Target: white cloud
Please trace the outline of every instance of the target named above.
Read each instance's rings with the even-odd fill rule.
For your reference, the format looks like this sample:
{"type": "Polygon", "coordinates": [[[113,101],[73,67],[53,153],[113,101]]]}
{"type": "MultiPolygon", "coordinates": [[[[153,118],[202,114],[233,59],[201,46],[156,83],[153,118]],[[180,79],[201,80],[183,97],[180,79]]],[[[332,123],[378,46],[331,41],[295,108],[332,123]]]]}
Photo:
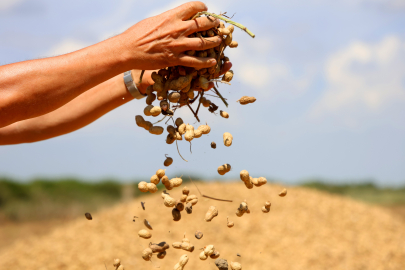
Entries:
{"type": "Polygon", "coordinates": [[[331,55],[326,64],[325,70],[326,74],[326,90],[321,98],[315,105],[310,113],[312,118],[323,118],[329,115],[351,126],[356,125],[363,119],[374,115],[379,114],[394,104],[405,103],[405,42],[394,36],[388,36],[376,44],[369,44],[357,41],[352,43],[346,48],[341,51],[331,55]]]}
{"type": "Polygon", "coordinates": [[[64,40],[46,52],[45,55],[50,56],[55,56],[69,53],[75,51],[79,50],[88,46],[91,45],[84,42],[76,39],[69,38],[64,40]]]}
{"type": "Polygon", "coordinates": [[[6,11],[12,8],[20,3],[24,1],[25,0],[1,0],[0,3],[0,11],[6,11]]]}

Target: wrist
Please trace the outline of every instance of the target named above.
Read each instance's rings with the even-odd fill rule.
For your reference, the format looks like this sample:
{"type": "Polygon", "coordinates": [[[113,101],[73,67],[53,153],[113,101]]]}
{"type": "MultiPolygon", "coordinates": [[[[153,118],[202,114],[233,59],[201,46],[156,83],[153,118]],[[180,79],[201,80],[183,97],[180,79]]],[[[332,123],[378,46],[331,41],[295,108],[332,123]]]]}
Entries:
{"type": "Polygon", "coordinates": [[[154,83],[152,79],[151,78],[151,71],[146,70],[143,75],[142,77],[142,81],[140,81],[141,72],[143,71],[139,70],[133,69],[131,71],[133,79],[134,82],[138,89],[141,94],[145,95],[146,93],[146,88],[154,83]]]}

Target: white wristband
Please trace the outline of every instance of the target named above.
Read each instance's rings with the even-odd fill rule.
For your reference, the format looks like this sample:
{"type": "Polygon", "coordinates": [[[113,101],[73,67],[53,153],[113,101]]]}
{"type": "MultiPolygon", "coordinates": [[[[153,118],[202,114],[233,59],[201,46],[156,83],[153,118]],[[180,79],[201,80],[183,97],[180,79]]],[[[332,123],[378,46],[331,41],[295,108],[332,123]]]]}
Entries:
{"type": "Polygon", "coordinates": [[[140,92],[133,80],[131,71],[128,71],[124,73],[124,82],[129,93],[136,99],[140,99],[145,97],[147,95],[144,95],[141,93],[140,92]]]}

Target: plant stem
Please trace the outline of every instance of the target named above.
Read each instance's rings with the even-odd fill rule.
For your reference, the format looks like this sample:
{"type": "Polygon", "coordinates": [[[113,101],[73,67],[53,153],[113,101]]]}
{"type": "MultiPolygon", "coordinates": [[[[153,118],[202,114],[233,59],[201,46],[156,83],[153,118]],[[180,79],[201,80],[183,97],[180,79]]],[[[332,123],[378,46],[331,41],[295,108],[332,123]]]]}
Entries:
{"type": "Polygon", "coordinates": [[[200,122],[200,121],[197,114],[196,114],[190,105],[191,104],[187,104],[190,109],[194,115],[198,122],[200,122]]]}
{"type": "Polygon", "coordinates": [[[228,107],[228,103],[226,101],[222,96],[218,90],[217,90],[215,86],[213,87],[216,93],[221,99],[226,106],[227,107],[228,107]]]}
{"type": "Polygon", "coordinates": [[[219,15],[213,14],[215,13],[210,13],[206,11],[201,11],[203,12],[199,12],[194,16],[193,16],[192,20],[193,20],[198,17],[202,15],[202,14],[214,17],[218,19],[222,20],[227,23],[231,24],[241,29],[247,33],[253,38],[255,37],[255,34],[254,34],[244,26],[241,24],[235,22],[225,17],[219,15]]]}
{"type": "Polygon", "coordinates": [[[142,70],[140,75],[140,79],[139,84],[143,83],[142,82],[142,80],[145,70],[142,70]]]}

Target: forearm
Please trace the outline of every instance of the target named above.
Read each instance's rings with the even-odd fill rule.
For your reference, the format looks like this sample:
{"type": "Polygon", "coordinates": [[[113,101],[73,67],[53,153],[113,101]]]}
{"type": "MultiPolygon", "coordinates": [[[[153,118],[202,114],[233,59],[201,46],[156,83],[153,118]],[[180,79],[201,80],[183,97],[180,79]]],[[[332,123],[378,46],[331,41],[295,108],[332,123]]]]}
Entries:
{"type": "Polygon", "coordinates": [[[208,10],[202,2],[190,2],[157,16],[146,19],[136,24],[120,35],[73,53],[51,58],[21,62],[0,67],[0,128],[22,120],[31,118],[46,114],[60,107],[91,88],[117,75],[131,69],[153,70],[178,65],[193,67],[199,69],[213,67],[216,63],[215,57],[203,57],[191,56],[183,52],[187,51],[206,50],[219,46],[223,39],[218,36],[201,38],[193,35],[196,31],[204,31],[218,26],[219,21],[203,17],[189,20],[189,18],[200,11],[208,10]]]}
{"type": "Polygon", "coordinates": [[[100,43],[66,55],[11,64],[0,67],[0,127],[6,126],[17,121],[38,116],[52,111],[73,99],[87,90],[131,68],[128,66],[126,56],[120,53],[124,50],[119,37],[115,37],[100,43]]]}
{"type": "MultiPolygon", "coordinates": [[[[6,127],[0,128],[0,145],[4,145],[34,142],[44,140],[72,132],[81,128],[95,121],[103,115],[133,99],[126,89],[123,80],[123,75],[120,74],[98,85],[87,91],[63,106],[52,112],[38,117],[17,122],[6,127]]],[[[154,83],[150,77],[150,71],[146,71],[142,83],[138,87],[143,94],[147,86],[154,83]]],[[[138,81],[140,71],[133,71],[134,81],[138,81]]],[[[138,101],[139,106],[143,106],[145,101],[138,101]]]]}

